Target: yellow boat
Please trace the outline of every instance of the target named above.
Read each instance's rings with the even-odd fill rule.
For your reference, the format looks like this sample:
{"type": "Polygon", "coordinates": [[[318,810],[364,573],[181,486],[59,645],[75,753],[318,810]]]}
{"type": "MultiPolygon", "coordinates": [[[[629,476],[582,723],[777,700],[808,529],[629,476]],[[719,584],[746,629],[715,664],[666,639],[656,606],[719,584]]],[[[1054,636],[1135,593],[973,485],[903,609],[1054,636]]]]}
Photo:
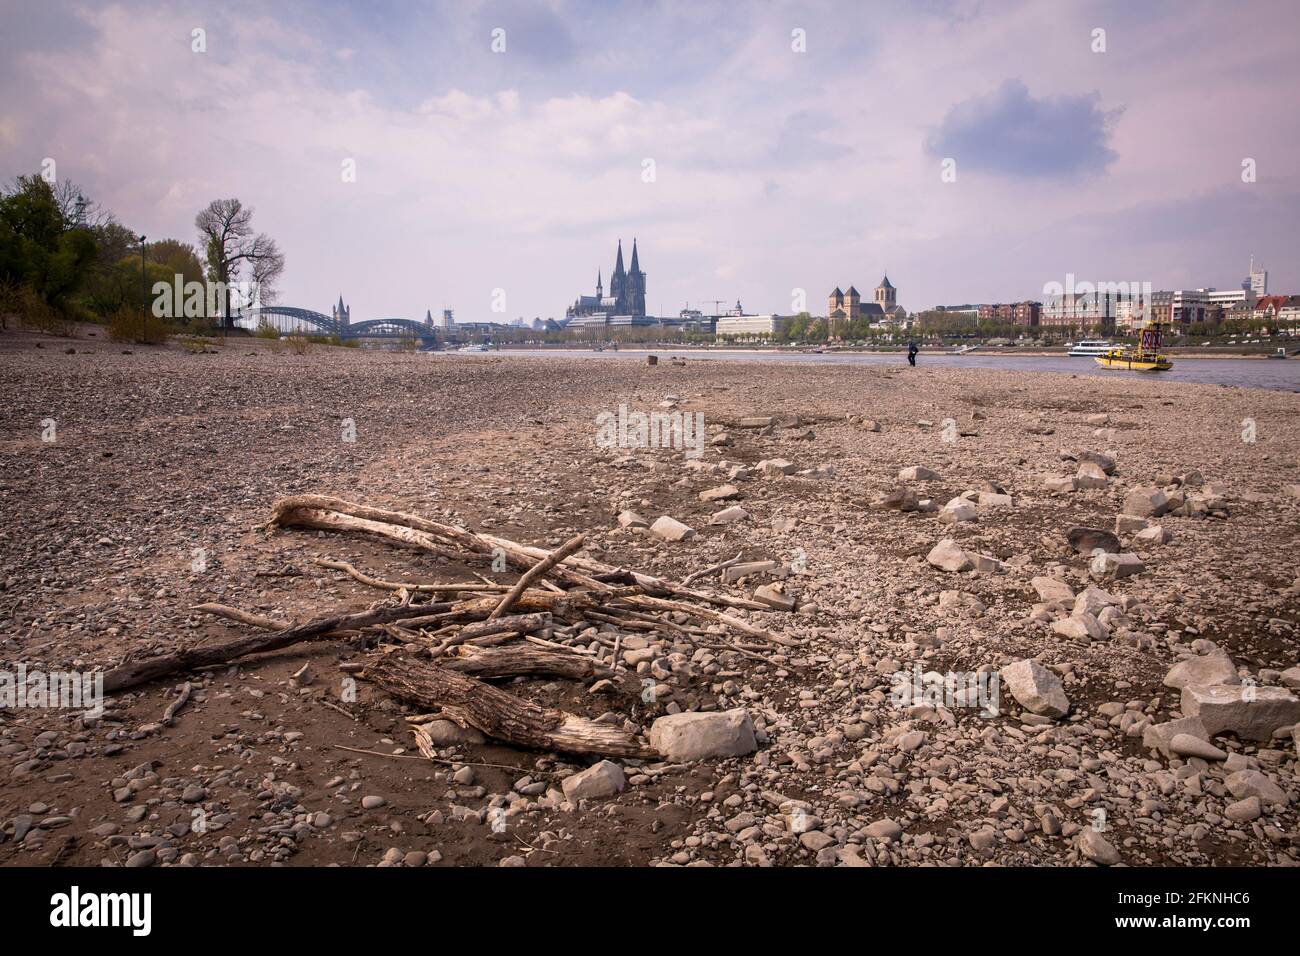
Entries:
{"type": "Polygon", "coordinates": [[[1172,360],[1162,354],[1124,348],[1117,348],[1095,357],[1095,362],[1102,367],[1124,369],[1136,371],[1161,371],[1170,370],[1173,366],[1172,360]]]}
{"type": "Polygon", "coordinates": [[[1113,348],[1095,357],[1096,363],[1102,367],[1138,371],[1164,371],[1172,369],[1173,363],[1168,357],[1159,352],[1162,342],[1162,326],[1157,322],[1152,322],[1141,331],[1138,348],[1124,347],[1113,348]]]}

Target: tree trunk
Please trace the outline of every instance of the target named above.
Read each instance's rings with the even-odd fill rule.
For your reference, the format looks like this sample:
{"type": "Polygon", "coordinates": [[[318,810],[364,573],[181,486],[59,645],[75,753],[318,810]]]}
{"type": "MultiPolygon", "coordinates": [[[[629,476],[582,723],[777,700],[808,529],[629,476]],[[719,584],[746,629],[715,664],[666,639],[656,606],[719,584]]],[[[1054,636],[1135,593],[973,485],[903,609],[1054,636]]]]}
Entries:
{"type": "Polygon", "coordinates": [[[443,715],[464,726],[471,726],[488,736],[521,747],[542,750],[616,757],[653,758],[655,752],[619,727],[537,705],[453,670],[406,656],[390,654],[364,669],[361,676],[397,698],[417,705],[427,711],[441,710],[443,715]]]}
{"type": "Polygon", "coordinates": [[[184,650],[162,656],[128,662],[104,675],[103,693],[114,693],[174,673],[227,662],[243,655],[280,649],[304,641],[324,637],[336,631],[351,630],[428,614],[430,610],[451,608],[451,604],[422,604],[399,606],[384,606],[357,613],[331,616],[270,633],[255,634],[222,644],[184,650]]]}

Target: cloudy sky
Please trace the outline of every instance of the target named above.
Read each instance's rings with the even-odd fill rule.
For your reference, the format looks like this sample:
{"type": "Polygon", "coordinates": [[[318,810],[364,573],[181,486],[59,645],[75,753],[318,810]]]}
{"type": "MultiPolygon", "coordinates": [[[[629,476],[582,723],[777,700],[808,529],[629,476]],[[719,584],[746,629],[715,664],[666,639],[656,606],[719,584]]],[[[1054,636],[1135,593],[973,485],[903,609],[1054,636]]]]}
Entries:
{"type": "Polygon", "coordinates": [[[616,240],[638,238],[653,313],[740,298],[748,311],[792,311],[794,290],[804,290],[815,315],[834,285],[871,290],[887,268],[904,307],[1041,297],[1045,282],[1149,281],[1157,288],[1238,286],[1252,253],[1270,270],[1270,291],[1300,293],[1300,128],[1295,71],[1300,5],[1291,0],[1227,3],[1216,0],[815,2],[531,0],[120,3],[0,0],[0,176],[37,171],[45,157],[137,231],[194,240],[194,214],[212,198],[239,196],[288,257],[279,301],[325,311],[342,292],[356,320],[453,308],[461,321],[557,315],[612,267],[616,240]],[[504,315],[491,311],[496,289],[504,290],[504,315]]]}

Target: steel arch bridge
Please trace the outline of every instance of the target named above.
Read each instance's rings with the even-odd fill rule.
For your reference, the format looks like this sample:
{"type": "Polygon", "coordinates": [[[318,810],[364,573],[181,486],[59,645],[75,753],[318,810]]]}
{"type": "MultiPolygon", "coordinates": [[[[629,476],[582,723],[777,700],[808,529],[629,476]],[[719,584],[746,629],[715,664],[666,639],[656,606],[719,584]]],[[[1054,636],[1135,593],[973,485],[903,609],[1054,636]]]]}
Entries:
{"type": "Polygon", "coordinates": [[[309,334],[336,335],[341,339],[358,338],[402,338],[433,339],[435,335],[433,328],[421,322],[398,318],[384,318],[340,325],[333,317],[311,310],[294,307],[273,305],[248,309],[236,323],[253,331],[265,320],[283,332],[305,332],[309,334]]]}

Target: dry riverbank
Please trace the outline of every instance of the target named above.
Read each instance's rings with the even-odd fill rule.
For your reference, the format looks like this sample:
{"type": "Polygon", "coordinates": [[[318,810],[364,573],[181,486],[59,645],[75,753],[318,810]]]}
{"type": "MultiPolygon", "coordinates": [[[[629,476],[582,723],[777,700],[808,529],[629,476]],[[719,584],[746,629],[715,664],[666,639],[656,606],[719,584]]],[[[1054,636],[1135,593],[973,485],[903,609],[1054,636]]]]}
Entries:
{"type": "Polygon", "coordinates": [[[796,610],[735,613],[801,645],[749,654],[696,647],[687,633],[591,631],[584,639],[655,692],[631,711],[575,681],[525,678],[509,690],[595,719],[613,711],[640,731],[671,712],[745,710],[755,728],[755,753],[691,763],[625,761],[623,790],[575,803],[559,784],[585,762],[486,742],[447,741],[436,764],[419,757],[399,703],[365,682],[346,700],[338,664],[374,654],[355,640],[325,640],[191,676],[193,695],[170,727],[159,722],[183,677],[117,696],[102,720],[31,708],[0,709],[0,863],[499,864],[1076,864],[1291,864],[1299,858],[1297,756],[1288,724],[1260,739],[1208,734],[1223,758],[1143,745],[1149,729],[1183,715],[1183,694],[1163,682],[1179,661],[1230,655],[1234,677],[1270,690],[1294,681],[1300,616],[1300,496],[1300,394],[978,369],[724,362],[689,353],[686,364],[381,353],[319,347],[302,356],[247,340],[201,355],[80,340],[71,344],[0,335],[0,480],[2,669],[92,669],[249,632],[190,610],[204,600],[303,619],[369,605],[383,595],[313,561],[326,556],[418,581],[464,580],[469,568],[365,538],[264,527],[275,497],[316,491],[449,521],[548,549],[583,531],[589,557],[678,579],[734,556],[776,562],[775,573],[704,585],[741,598],[778,578],[796,610]],[[892,699],[891,675],[927,671],[988,674],[1032,657],[1070,707],[1061,717],[1003,681],[1000,713],[892,699]],[[698,460],[671,449],[597,448],[597,416],[620,409],[703,414],[708,445],[698,460]],[[1118,580],[1072,548],[1064,533],[1075,525],[1113,531],[1135,488],[1160,486],[1173,513],[1148,518],[1171,538],[1120,531],[1119,550],[1140,555],[1142,570],[1118,580]],[[623,511],[677,518],[696,533],[671,544],[617,522],[623,511]],[[1077,474],[1085,450],[1114,462],[1080,491],[1049,490],[1046,479],[1077,474]],[[926,558],[947,537],[985,569],[946,572],[926,558]],[[946,523],[937,508],[966,493],[977,520],[946,523]],[[715,526],[710,518],[736,505],[746,516],[715,526]],[[706,502],[700,493],[731,484],[736,494],[706,502]],[[899,480],[914,465],[936,474],[899,480]],[[308,662],[315,680],[291,679],[308,662]]]}

